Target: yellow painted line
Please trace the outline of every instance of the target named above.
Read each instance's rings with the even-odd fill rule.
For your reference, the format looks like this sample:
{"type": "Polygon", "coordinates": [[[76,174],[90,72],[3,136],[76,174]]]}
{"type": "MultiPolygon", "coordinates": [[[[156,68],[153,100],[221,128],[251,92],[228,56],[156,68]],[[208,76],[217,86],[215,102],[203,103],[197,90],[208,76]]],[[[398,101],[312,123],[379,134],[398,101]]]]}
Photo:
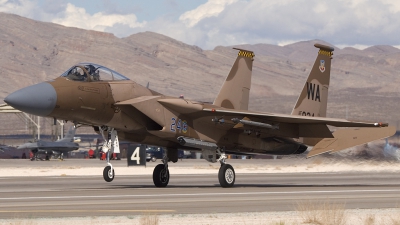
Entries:
{"type": "Polygon", "coordinates": [[[176,212],[176,210],[1,210],[0,213],[34,213],[49,212],[58,213],[62,212],[66,213],[83,212],[134,212],[153,213],[161,213],[176,212]]]}

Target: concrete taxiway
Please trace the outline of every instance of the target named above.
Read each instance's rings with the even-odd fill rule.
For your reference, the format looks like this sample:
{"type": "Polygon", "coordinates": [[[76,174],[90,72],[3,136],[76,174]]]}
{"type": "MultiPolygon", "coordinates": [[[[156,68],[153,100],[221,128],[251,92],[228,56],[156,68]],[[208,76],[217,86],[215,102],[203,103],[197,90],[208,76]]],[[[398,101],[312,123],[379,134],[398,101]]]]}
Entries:
{"type": "MultiPolygon", "coordinates": [[[[275,211],[290,211],[295,210],[297,203],[305,201],[327,201],[344,204],[347,209],[366,208],[398,208],[400,201],[400,173],[355,172],[327,173],[237,173],[235,188],[220,188],[216,174],[172,174],[168,188],[154,188],[151,175],[118,176],[118,172],[114,181],[110,183],[104,181],[101,174],[103,168],[99,167],[99,176],[74,176],[0,177],[0,218],[25,218],[48,217],[139,215],[148,212],[160,214],[256,212],[275,211]]],[[[24,165],[36,167],[40,163],[50,162],[24,162],[24,165]]],[[[242,166],[249,162],[234,161],[233,165],[242,166]]],[[[197,164],[197,161],[187,161],[180,166],[197,164]]],[[[63,165],[73,165],[75,161],[70,161],[63,165]]],[[[95,164],[100,162],[89,161],[95,164]]],[[[156,163],[148,165],[153,167],[156,163]]]]}

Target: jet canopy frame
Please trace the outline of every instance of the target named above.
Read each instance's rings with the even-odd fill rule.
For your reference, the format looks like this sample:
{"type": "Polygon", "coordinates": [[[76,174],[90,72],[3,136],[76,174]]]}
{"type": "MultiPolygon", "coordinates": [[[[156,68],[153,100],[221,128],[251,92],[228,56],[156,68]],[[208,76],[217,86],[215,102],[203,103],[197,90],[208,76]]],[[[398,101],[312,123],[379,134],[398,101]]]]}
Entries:
{"type": "Polygon", "coordinates": [[[65,77],[70,80],[77,81],[87,82],[110,81],[114,81],[129,80],[128,78],[117,72],[113,70],[103,66],[93,63],[80,63],[73,66],[62,74],[61,77],[65,77]]]}

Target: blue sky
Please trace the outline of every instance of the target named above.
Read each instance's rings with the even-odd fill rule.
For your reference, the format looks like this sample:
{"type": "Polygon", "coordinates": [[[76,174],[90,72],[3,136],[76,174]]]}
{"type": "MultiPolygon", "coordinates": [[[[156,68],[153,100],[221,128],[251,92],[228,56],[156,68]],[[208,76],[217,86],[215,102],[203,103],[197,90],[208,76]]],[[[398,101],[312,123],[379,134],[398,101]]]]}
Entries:
{"type": "Polygon", "coordinates": [[[251,44],[262,43],[283,45],[304,40],[320,39],[340,47],[351,46],[361,48],[373,45],[387,45],[400,46],[400,0],[394,0],[227,0],[137,0],[133,1],[121,0],[0,0],[0,12],[12,13],[40,21],[51,22],[67,26],[113,33],[118,37],[125,37],[138,32],[151,31],[163,34],[191,45],[196,45],[204,49],[212,49],[219,45],[251,44]]]}

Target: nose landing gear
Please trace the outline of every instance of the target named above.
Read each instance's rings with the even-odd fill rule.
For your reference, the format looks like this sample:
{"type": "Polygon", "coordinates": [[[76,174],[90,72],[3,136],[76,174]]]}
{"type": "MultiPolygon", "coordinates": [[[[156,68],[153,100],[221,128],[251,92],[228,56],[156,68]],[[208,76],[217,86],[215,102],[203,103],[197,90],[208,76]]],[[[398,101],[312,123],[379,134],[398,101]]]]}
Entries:
{"type": "Polygon", "coordinates": [[[111,163],[110,165],[105,167],[103,171],[103,177],[106,182],[110,182],[113,181],[115,175],[114,170],[112,167],[111,163]]]}
{"type": "Polygon", "coordinates": [[[103,177],[106,182],[110,182],[114,180],[115,174],[112,164],[110,162],[110,155],[113,151],[115,153],[119,153],[119,145],[117,132],[114,128],[106,127],[105,128],[104,126],[99,129],[103,137],[104,141],[104,143],[102,147],[102,151],[107,154],[107,162],[108,166],[105,167],[103,171],[103,177]],[[106,131],[108,135],[106,140],[104,133],[106,131]]]}

